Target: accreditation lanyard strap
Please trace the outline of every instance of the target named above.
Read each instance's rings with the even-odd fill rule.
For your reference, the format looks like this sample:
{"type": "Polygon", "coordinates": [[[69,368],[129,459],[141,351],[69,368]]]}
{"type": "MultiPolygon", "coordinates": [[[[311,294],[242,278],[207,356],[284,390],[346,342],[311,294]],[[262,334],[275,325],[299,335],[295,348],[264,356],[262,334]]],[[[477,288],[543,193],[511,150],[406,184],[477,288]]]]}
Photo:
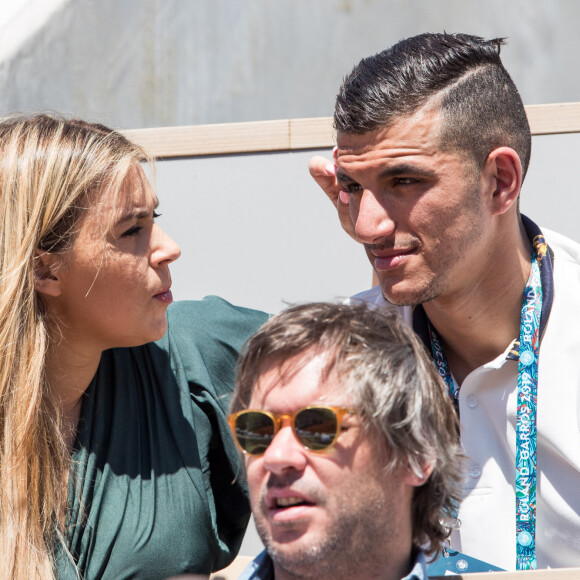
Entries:
{"type": "Polygon", "coordinates": [[[459,390],[456,386],[452,376],[449,370],[447,360],[439,338],[436,331],[430,323],[428,323],[428,327],[431,344],[431,348],[433,359],[439,374],[446,384],[448,388],[449,395],[457,409],[459,390]]]}
{"type": "MultiPolygon", "coordinates": [[[[531,271],[522,300],[518,373],[516,436],[516,464],[515,477],[516,499],[516,566],[518,570],[536,569],[535,542],[536,498],[536,418],[540,322],[542,310],[542,287],[539,264],[543,251],[533,253],[531,271]]],[[[448,386],[449,394],[457,409],[459,392],[450,372],[441,342],[430,322],[428,326],[433,358],[439,374],[448,386]]],[[[533,244],[538,249],[538,243],[533,244]]]]}
{"type": "Polygon", "coordinates": [[[516,441],[516,475],[515,479],[516,495],[516,570],[536,569],[535,533],[536,521],[536,468],[537,464],[536,453],[537,439],[536,424],[537,402],[538,368],[540,333],[540,323],[543,294],[538,261],[533,259],[530,277],[523,296],[521,318],[520,343],[520,352],[518,370],[516,441]]]}

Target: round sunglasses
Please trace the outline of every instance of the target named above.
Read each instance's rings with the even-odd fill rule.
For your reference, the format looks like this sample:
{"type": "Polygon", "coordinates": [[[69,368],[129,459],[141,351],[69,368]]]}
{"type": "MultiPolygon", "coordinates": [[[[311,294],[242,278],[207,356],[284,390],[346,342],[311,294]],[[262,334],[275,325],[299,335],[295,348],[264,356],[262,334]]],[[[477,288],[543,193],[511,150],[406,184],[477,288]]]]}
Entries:
{"type": "Polygon", "coordinates": [[[308,406],[289,414],[275,414],[267,411],[254,409],[239,411],[228,416],[228,421],[235,440],[242,453],[254,456],[258,456],[264,453],[276,434],[283,426],[290,425],[297,440],[308,449],[314,451],[325,451],[332,447],[336,441],[339,434],[344,416],[348,414],[358,414],[354,409],[332,406],[308,406]]]}

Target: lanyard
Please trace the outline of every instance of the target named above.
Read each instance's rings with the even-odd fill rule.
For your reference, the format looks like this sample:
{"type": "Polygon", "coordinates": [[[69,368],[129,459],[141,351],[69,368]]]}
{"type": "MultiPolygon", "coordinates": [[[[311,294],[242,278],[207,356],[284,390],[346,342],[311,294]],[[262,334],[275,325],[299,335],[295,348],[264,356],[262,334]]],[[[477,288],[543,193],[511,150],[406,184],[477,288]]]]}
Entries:
{"type": "MultiPolygon", "coordinates": [[[[534,241],[534,249],[530,275],[523,294],[520,326],[517,399],[515,487],[516,493],[516,570],[536,569],[535,541],[536,507],[536,423],[538,368],[540,333],[543,295],[539,262],[546,254],[546,246],[542,236],[538,236],[534,241]]],[[[433,358],[439,374],[448,386],[449,394],[458,410],[459,387],[457,388],[450,372],[444,351],[437,333],[429,322],[428,327],[433,358]]]]}
{"type": "Polygon", "coordinates": [[[520,340],[520,352],[518,368],[517,412],[516,435],[516,538],[517,557],[516,566],[517,570],[536,569],[535,540],[536,500],[536,444],[537,440],[536,425],[539,342],[539,333],[542,303],[542,288],[539,268],[537,260],[533,258],[530,278],[524,292],[522,303],[520,340]]]}
{"type": "Polygon", "coordinates": [[[430,323],[428,323],[428,327],[431,344],[432,356],[438,372],[441,377],[447,385],[449,394],[458,412],[458,406],[459,388],[457,388],[450,372],[445,354],[437,333],[430,323]]]}

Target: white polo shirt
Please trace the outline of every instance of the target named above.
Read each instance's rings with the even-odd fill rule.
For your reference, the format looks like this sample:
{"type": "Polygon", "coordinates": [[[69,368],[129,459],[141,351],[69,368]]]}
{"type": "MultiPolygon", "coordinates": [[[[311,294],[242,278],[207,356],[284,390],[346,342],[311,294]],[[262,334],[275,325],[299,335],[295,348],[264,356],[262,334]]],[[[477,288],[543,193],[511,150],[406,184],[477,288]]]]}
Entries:
{"type": "MultiPolygon", "coordinates": [[[[536,551],[538,568],[580,566],[580,245],[554,232],[543,230],[544,236],[554,255],[554,295],[552,308],[540,346],[537,413],[537,488],[536,551]]],[[[466,483],[466,496],[459,511],[460,529],[451,536],[452,547],[466,554],[508,570],[514,570],[516,565],[515,498],[516,411],[518,362],[506,359],[511,343],[503,354],[472,372],[464,379],[459,395],[462,444],[469,459],[466,483]]],[[[396,307],[385,301],[378,286],[353,297],[390,310],[398,310],[410,325],[412,320],[412,307],[396,307]]]]}

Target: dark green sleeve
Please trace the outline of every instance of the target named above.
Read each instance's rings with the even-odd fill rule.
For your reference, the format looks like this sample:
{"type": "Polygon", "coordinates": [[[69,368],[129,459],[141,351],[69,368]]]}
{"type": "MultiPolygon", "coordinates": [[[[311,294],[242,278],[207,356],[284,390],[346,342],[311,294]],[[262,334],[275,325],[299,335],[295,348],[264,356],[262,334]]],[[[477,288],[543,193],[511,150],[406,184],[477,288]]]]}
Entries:
{"type": "Polygon", "coordinates": [[[245,342],[268,317],[265,313],[245,308],[236,307],[217,297],[208,297],[201,301],[175,303],[168,311],[169,328],[166,339],[169,347],[171,362],[180,383],[187,382],[199,455],[204,477],[205,491],[208,497],[214,534],[218,541],[219,562],[216,568],[226,566],[238,552],[250,514],[246,488],[239,454],[233,442],[226,419],[229,400],[234,384],[235,366],[239,352],[245,342]]]}
{"type": "Polygon", "coordinates": [[[199,395],[199,387],[208,391],[208,395],[214,397],[226,411],[234,381],[234,370],[238,355],[244,343],[268,318],[268,314],[255,310],[235,306],[216,296],[209,296],[200,301],[184,301],[173,304],[168,311],[169,335],[179,350],[187,372],[187,376],[193,386],[192,394],[199,395]],[[197,359],[197,352],[201,355],[205,367],[210,373],[211,385],[199,385],[197,381],[200,377],[194,365],[197,359]]]}

